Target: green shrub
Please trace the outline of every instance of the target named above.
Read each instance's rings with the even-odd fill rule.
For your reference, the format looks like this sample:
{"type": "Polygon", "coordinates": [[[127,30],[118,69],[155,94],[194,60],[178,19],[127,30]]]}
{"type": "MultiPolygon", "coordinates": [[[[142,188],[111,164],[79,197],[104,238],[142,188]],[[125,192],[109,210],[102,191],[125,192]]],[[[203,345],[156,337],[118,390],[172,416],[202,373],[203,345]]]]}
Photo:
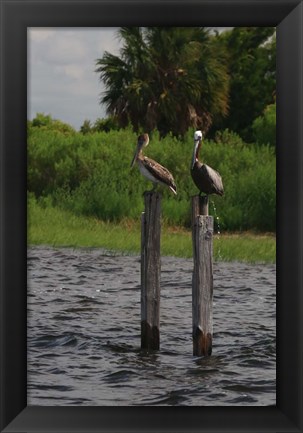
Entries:
{"type": "Polygon", "coordinates": [[[41,128],[45,130],[52,131],[57,131],[62,133],[66,135],[74,134],[76,133],[75,129],[68,124],[56,119],[52,119],[51,115],[46,115],[42,113],[37,113],[36,117],[30,122],[30,125],[35,128],[41,128]]]}
{"type": "MultiPolygon", "coordinates": [[[[139,219],[144,207],[143,192],[152,188],[152,184],[141,175],[137,167],[129,168],[136,147],[137,137],[130,129],[86,134],[76,133],[66,135],[58,131],[30,126],[28,137],[28,190],[37,197],[49,197],[53,204],[78,214],[93,215],[103,220],[113,220],[118,221],[124,218],[139,219]]],[[[276,179],[274,149],[269,146],[246,145],[236,134],[225,131],[216,136],[215,141],[203,140],[200,156],[201,160],[220,172],[223,180],[225,193],[223,197],[211,196],[209,213],[219,218],[220,228],[224,230],[242,230],[251,229],[275,231],[276,179]]],[[[158,161],[173,173],[177,187],[177,196],[173,195],[168,189],[159,187],[162,193],[162,219],[169,224],[190,227],[190,197],[199,193],[190,176],[190,164],[193,147],[193,131],[189,131],[182,141],[168,135],[160,141],[158,132],[154,131],[151,135],[150,145],[144,150],[146,155],[158,161]]]]}
{"type": "Polygon", "coordinates": [[[267,106],[265,110],[263,115],[255,119],[252,126],[254,139],[259,144],[268,144],[272,146],[276,146],[276,104],[272,104],[267,106]]]}
{"type": "Polygon", "coordinates": [[[109,132],[114,130],[118,130],[120,129],[117,118],[113,117],[115,116],[111,116],[109,117],[100,119],[100,118],[96,120],[93,126],[92,130],[95,132],[109,132]]]}

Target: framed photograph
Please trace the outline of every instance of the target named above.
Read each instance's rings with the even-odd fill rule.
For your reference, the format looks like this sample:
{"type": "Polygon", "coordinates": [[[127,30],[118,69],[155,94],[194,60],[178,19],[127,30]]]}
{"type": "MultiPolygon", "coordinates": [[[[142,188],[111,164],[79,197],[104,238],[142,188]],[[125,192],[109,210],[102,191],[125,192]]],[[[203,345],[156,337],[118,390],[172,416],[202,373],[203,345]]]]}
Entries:
{"type": "MultiPolygon", "coordinates": [[[[1,368],[0,385],[0,432],[44,431],[157,432],[222,432],[234,431],[263,433],[272,431],[303,432],[302,413],[302,266],[302,159],[303,78],[302,63],[303,41],[303,1],[237,1],[219,0],[215,2],[203,1],[101,1],[67,0],[63,1],[43,0],[36,2],[28,0],[1,0],[1,97],[0,212],[1,216],[0,295],[1,342],[0,353],[1,368]],[[171,393],[169,404],[164,407],[159,404],[141,404],[135,384],[131,391],[133,404],[127,404],[127,397],[122,396],[119,405],[113,402],[119,392],[119,378],[111,375],[107,404],[91,404],[91,395],[85,404],[86,391],[71,394],[67,404],[45,396],[47,387],[45,376],[41,377],[38,392],[31,393],[32,375],[36,365],[28,349],[28,331],[30,304],[28,300],[27,197],[27,117],[29,108],[28,91],[30,83],[28,69],[30,52],[28,33],[39,28],[46,32],[52,29],[89,29],[93,31],[122,27],[166,27],[276,27],[277,43],[277,149],[277,297],[276,314],[277,352],[275,402],[272,397],[263,404],[260,400],[249,401],[243,389],[240,405],[235,398],[234,404],[204,404],[194,399],[192,404],[182,404],[182,395],[171,393]],[[110,389],[115,391],[114,397],[110,397],[110,389]]],[[[59,373],[55,358],[47,359],[48,355],[45,351],[42,355],[50,375],[59,373]]],[[[80,307],[91,315],[91,301],[79,294],[80,307]]],[[[54,388],[60,392],[69,388],[63,373],[54,388]]],[[[62,336],[63,347],[74,345],[73,337],[67,333],[62,336]]],[[[214,357],[216,364],[204,365],[209,372],[220,368],[221,360],[214,357]]],[[[107,345],[113,354],[123,349],[106,341],[97,343],[107,345]]],[[[123,355],[121,359],[121,371],[127,381],[135,370],[123,370],[123,355]]],[[[95,378],[97,390],[98,374],[97,364],[93,362],[90,373],[95,378]]],[[[89,268],[90,255],[84,265],[80,264],[79,276],[89,268]]],[[[34,263],[45,252],[37,251],[29,258],[34,263]]],[[[47,345],[57,343],[57,337],[50,336],[47,345]]],[[[81,73],[75,68],[68,70],[70,76],[81,73]]],[[[77,369],[77,360],[70,360],[66,354],[73,368],[77,369]]],[[[62,295],[64,299],[64,273],[62,269],[62,295]]],[[[59,254],[57,261],[58,267],[63,258],[59,254]]],[[[195,371],[191,370],[192,380],[195,381],[195,371]]],[[[113,272],[117,273],[116,264],[112,264],[113,272]]],[[[29,268],[39,272],[39,266],[29,268]]],[[[43,327],[43,315],[38,326],[43,327]]],[[[168,352],[172,363],[177,362],[168,352]]],[[[58,321],[66,319],[58,314],[58,321]]],[[[67,45],[64,54],[70,54],[67,45]]],[[[256,373],[252,365],[251,375],[256,373]]],[[[131,268],[133,263],[124,263],[131,268]]]]}

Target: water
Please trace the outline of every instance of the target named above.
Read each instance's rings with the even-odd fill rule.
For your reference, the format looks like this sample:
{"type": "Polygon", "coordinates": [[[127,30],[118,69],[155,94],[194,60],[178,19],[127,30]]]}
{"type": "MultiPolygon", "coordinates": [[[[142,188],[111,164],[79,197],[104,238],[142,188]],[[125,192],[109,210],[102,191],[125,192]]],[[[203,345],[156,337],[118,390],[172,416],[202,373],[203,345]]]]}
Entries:
{"type": "Polygon", "coordinates": [[[91,406],[146,405],[234,406],[276,405],[276,334],[275,330],[276,294],[276,270],[274,265],[252,265],[220,262],[214,264],[214,322],[213,353],[211,357],[199,358],[192,355],[191,283],[192,271],[192,260],[162,257],[161,264],[161,300],[160,351],[151,355],[140,351],[140,259],[136,256],[112,255],[98,249],[59,249],[37,247],[28,249],[28,405],[86,405],[91,406]]]}
{"type": "Polygon", "coordinates": [[[221,232],[220,223],[220,218],[217,213],[217,211],[214,200],[211,200],[211,204],[213,209],[215,221],[214,228],[215,238],[216,236],[218,247],[218,252],[217,254],[219,261],[222,260],[221,250],[220,245],[220,236],[221,232]]]}

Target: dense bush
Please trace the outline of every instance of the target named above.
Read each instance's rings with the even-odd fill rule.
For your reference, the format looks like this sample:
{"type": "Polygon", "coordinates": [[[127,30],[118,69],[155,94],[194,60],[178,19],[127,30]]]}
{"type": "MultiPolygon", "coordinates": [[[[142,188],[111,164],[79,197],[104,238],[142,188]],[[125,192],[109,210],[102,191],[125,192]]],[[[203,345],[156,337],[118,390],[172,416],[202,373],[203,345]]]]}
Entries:
{"type": "Polygon", "coordinates": [[[119,130],[120,128],[117,120],[114,116],[110,116],[106,118],[99,118],[95,121],[93,125],[91,124],[90,120],[85,120],[81,127],[80,126],[80,131],[82,134],[86,134],[98,132],[109,132],[115,130],[119,130]]]}
{"type": "Polygon", "coordinates": [[[272,104],[267,106],[262,116],[259,117],[254,120],[252,128],[255,141],[259,144],[268,144],[272,146],[276,146],[276,104],[272,104]]]}
{"type": "MultiPolygon", "coordinates": [[[[30,126],[28,137],[28,190],[40,200],[72,211],[78,214],[93,215],[104,220],[120,220],[124,218],[139,218],[144,206],[142,193],[153,186],[142,176],[136,166],[130,170],[130,164],[136,147],[137,137],[130,129],[89,134],[74,133],[67,135],[63,132],[30,126]]],[[[214,205],[222,229],[232,230],[253,229],[275,231],[276,192],[275,157],[273,149],[269,146],[256,146],[244,144],[238,136],[226,131],[217,135],[214,141],[203,140],[200,159],[220,172],[224,183],[225,193],[223,197],[211,196],[209,213],[214,214],[214,205]]],[[[162,213],[164,219],[168,224],[190,226],[190,196],[199,193],[192,181],[189,170],[193,146],[193,131],[189,131],[182,142],[171,136],[160,140],[157,130],[151,136],[150,144],[145,151],[146,155],[157,160],[173,173],[177,186],[178,193],[176,197],[167,189],[163,188],[162,213]]]]}
{"type": "Polygon", "coordinates": [[[36,117],[31,121],[28,121],[28,132],[32,131],[31,127],[36,128],[41,128],[42,130],[46,130],[50,131],[51,130],[60,132],[66,135],[70,135],[76,133],[75,129],[71,126],[68,124],[56,119],[53,119],[51,115],[46,115],[42,113],[37,113],[36,117]]]}

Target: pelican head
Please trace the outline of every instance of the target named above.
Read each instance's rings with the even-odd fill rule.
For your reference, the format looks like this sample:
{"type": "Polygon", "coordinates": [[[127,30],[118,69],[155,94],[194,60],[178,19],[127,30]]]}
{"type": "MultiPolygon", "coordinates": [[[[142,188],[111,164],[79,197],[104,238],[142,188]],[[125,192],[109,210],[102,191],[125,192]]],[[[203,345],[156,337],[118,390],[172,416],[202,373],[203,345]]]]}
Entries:
{"type": "Polygon", "coordinates": [[[137,142],[137,147],[131,164],[131,168],[132,168],[139,155],[143,148],[147,146],[149,143],[149,135],[146,133],[139,135],[137,142]]]}
{"type": "Polygon", "coordinates": [[[200,130],[196,130],[194,134],[194,146],[192,158],[191,169],[193,169],[195,163],[197,158],[197,154],[199,150],[202,140],[202,133],[200,130]]]}

